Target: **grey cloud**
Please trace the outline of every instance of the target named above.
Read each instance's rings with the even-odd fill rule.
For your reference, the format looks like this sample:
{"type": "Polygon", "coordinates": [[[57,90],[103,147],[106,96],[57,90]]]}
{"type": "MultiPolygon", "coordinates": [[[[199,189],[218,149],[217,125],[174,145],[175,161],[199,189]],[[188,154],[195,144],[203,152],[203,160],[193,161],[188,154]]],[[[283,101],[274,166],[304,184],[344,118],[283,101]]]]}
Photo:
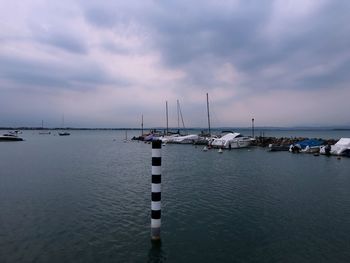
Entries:
{"type": "Polygon", "coordinates": [[[164,58],[166,63],[171,66],[176,66],[185,64],[204,55],[209,54],[225,59],[232,58],[243,49],[249,49],[250,46],[255,47],[256,35],[262,24],[267,19],[270,12],[270,3],[260,1],[259,5],[241,4],[235,9],[230,12],[225,11],[224,7],[221,9],[213,11],[210,7],[206,7],[205,4],[200,6],[191,6],[186,3],[179,4],[175,7],[178,10],[186,9],[186,12],[169,14],[170,8],[163,3],[163,8],[153,16],[151,22],[157,33],[154,43],[163,51],[164,58]]]}
{"type": "Polygon", "coordinates": [[[53,35],[53,36],[47,39],[47,42],[55,46],[74,53],[86,54],[88,50],[85,44],[85,42],[79,39],[72,36],[64,35],[53,35]]]}
{"type": "Polygon", "coordinates": [[[98,8],[93,8],[86,10],[85,14],[85,18],[92,24],[99,27],[105,27],[109,28],[114,26],[115,25],[117,21],[116,20],[117,15],[113,9],[104,9],[100,7],[96,7],[98,8]]]}
{"type": "Polygon", "coordinates": [[[101,46],[102,49],[111,53],[117,54],[121,54],[125,55],[130,53],[130,50],[115,43],[109,42],[104,42],[101,46]]]}
{"type": "Polygon", "coordinates": [[[68,82],[59,75],[61,70],[45,63],[41,63],[37,61],[33,61],[17,58],[6,56],[1,56],[0,59],[2,62],[0,65],[0,75],[1,77],[12,81],[20,85],[27,85],[48,86],[52,85],[63,86],[65,87],[68,86],[68,82]]]}
{"type": "MultiPolygon", "coordinates": [[[[58,87],[78,90],[95,89],[101,84],[115,85],[117,87],[127,87],[133,80],[109,75],[100,64],[92,60],[86,60],[88,53],[92,58],[94,53],[89,54],[89,49],[97,48],[99,52],[127,55],[141,54],[159,54],[163,69],[178,70],[185,75],[165,87],[182,97],[187,89],[195,89],[200,95],[217,87],[228,90],[234,89],[232,97],[223,98],[220,102],[222,107],[262,93],[284,89],[289,90],[298,89],[303,90],[333,88],[333,90],[343,87],[349,80],[348,73],[350,69],[349,57],[350,32],[348,11],[350,7],[350,1],[330,1],[321,9],[317,9],[314,14],[296,24],[291,23],[271,35],[264,33],[272,19],[274,1],[267,0],[259,1],[234,1],[238,4],[231,6],[231,1],[202,1],[198,3],[180,0],[164,1],[108,1],[80,0],[80,4],[72,17],[82,14],[89,27],[109,33],[134,35],[147,34],[142,40],[141,52],[138,46],[134,50],[130,50],[107,39],[100,39],[100,44],[88,45],[88,41],[79,32],[78,27],[69,28],[64,17],[55,17],[52,22],[56,25],[45,30],[32,25],[33,41],[60,49],[70,53],[70,61],[63,61],[52,64],[48,61],[34,60],[5,56],[0,57],[0,78],[8,80],[18,86],[31,87],[37,86],[53,90],[58,87]],[[216,77],[216,70],[228,63],[232,65],[242,77],[232,83],[228,83],[216,77]],[[329,69],[325,72],[312,69],[323,65],[329,69]],[[83,62],[77,58],[85,58],[83,62]]],[[[188,112],[199,114],[198,105],[192,102],[188,112]]],[[[1,41],[6,41],[7,37],[0,36],[1,41]]],[[[140,88],[147,89],[147,82],[140,88]]],[[[139,110],[130,110],[134,114],[139,110]]],[[[144,112],[152,110],[144,108],[144,112]]],[[[36,22],[41,22],[40,16],[36,22]]],[[[71,10],[68,4],[67,9],[71,10]]]]}
{"type": "MultiPolygon", "coordinates": [[[[347,11],[350,5],[347,1],[330,2],[308,19],[303,27],[299,29],[290,24],[278,38],[278,42],[266,36],[261,35],[271,16],[273,1],[262,2],[242,1],[237,8],[229,11],[222,9],[210,9],[203,3],[200,7],[177,2],[160,2],[161,8],[156,12],[152,12],[148,22],[155,32],[154,39],[154,47],[162,51],[165,66],[184,69],[188,74],[187,84],[195,84],[207,88],[214,85],[211,72],[221,63],[229,62],[250,78],[243,89],[262,90],[276,88],[300,88],[304,89],[321,87],[316,79],[306,77],[305,81],[298,79],[299,73],[313,66],[326,63],[335,58],[335,56],[347,52],[350,42],[350,36],[347,11]],[[265,78],[262,74],[263,70],[276,65],[280,65],[282,69],[289,73],[275,78],[265,78]],[[290,78],[296,76],[294,80],[290,78]]],[[[341,70],[336,72],[323,75],[322,79],[330,83],[334,80],[347,80],[347,70],[341,70]]],[[[347,69],[347,65],[341,66],[347,69]]]]}
{"type": "Polygon", "coordinates": [[[349,83],[350,79],[349,70],[350,72],[350,59],[349,59],[326,73],[309,76],[307,76],[304,78],[299,80],[298,83],[302,86],[307,86],[309,89],[314,88],[325,88],[332,89],[338,87],[342,87],[348,83],[349,83]]]}
{"type": "Polygon", "coordinates": [[[37,21],[29,23],[29,27],[32,33],[32,40],[37,42],[41,44],[46,44],[60,49],[70,53],[80,54],[82,55],[88,53],[88,48],[86,44],[86,40],[80,33],[75,31],[71,28],[64,24],[60,24],[56,22],[46,27],[42,26],[40,22],[37,21]]]}
{"type": "Polygon", "coordinates": [[[128,81],[121,78],[112,77],[96,65],[87,63],[80,66],[76,65],[52,64],[48,62],[36,60],[29,60],[6,56],[1,56],[0,59],[3,63],[0,63],[0,77],[9,80],[18,87],[28,87],[32,86],[35,87],[67,89],[81,90],[94,89],[99,85],[104,84],[112,84],[118,87],[128,85],[128,81]]]}
{"type": "MultiPolygon", "coordinates": [[[[144,4],[138,8],[136,2],[132,2],[128,5],[117,3],[103,4],[96,8],[94,4],[85,5],[85,16],[90,23],[107,28],[112,28],[118,25],[127,25],[134,22],[141,24],[146,28],[151,35],[150,39],[154,49],[161,52],[164,66],[185,71],[188,76],[179,83],[179,91],[189,86],[205,90],[218,85],[229,89],[234,88],[238,90],[239,96],[247,96],[253,92],[263,92],[269,89],[297,89],[322,88],[326,85],[319,85],[321,80],[329,83],[347,81],[347,64],[340,65],[344,70],[340,70],[319,76],[302,76],[301,72],[315,66],[325,64],[346,52],[350,44],[350,29],[347,25],[349,19],[347,13],[350,7],[350,3],[346,1],[330,1],[320,9],[303,22],[300,28],[296,28],[292,23],[283,28],[283,33],[272,38],[263,34],[272,16],[274,1],[241,1],[235,6],[231,7],[229,2],[213,5],[206,1],[196,5],[187,1],[156,1],[151,4],[144,4]],[[217,67],[227,62],[233,65],[248,78],[238,86],[232,87],[215,79],[214,72],[217,67]],[[274,76],[266,77],[262,72],[271,67],[278,67],[285,72],[274,76]]],[[[124,52],[116,46],[114,52],[124,52]]],[[[113,46],[108,46],[112,52],[113,46]]]]}
{"type": "Polygon", "coordinates": [[[150,11],[150,7],[152,6],[151,2],[134,0],[130,0],[126,2],[122,1],[111,1],[107,2],[93,1],[81,1],[81,5],[84,15],[85,19],[91,24],[98,27],[110,29],[116,26],[126,26],[134,21],[141,23],[146,22],[142,20],[145,17],[146,13],[150,11]]]}

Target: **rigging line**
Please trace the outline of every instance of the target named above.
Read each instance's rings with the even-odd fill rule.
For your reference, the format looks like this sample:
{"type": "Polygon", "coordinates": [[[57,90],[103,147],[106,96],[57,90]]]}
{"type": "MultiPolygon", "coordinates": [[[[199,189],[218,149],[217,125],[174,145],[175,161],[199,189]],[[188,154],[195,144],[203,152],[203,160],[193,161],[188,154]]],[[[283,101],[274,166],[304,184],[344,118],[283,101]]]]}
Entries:
{"type": "Polygon", "coordinates": [[[179,100],[177,100],[177,116],[178,128],[178,132],[180,130],[180,126],[179,115],[179,100]]]}
{"type": "Polygon", "coordinates": [[[179,104],[179,110],[182,122],[183,128],[184,130],[185,128],[185,126],[183,118],[182,112],[179,101],[178,104],[179,102],[178,106],[179,104]]]}

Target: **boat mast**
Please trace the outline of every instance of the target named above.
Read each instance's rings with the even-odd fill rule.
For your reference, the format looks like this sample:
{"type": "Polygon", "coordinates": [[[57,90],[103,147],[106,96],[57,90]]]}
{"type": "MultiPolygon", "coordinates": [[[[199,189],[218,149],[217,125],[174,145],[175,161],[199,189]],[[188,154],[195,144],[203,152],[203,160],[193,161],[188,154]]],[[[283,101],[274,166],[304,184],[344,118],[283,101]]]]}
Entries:
{"type": "Polygon", "coordinates": [[[42,119],[42,130],[44,128],[44,124],[42,119]]]}
{"type": "Polygon", "coordinates": [[[166,100],[166,135],[168,135],[168,103],[166,100]]]}
{"type": "Polygon", "coordinates": [[[178,133],[180,133],[180,126],[179,111],[179,100],[177,100],[177,115],[178,129],[178,133]]]}
{"type": "Polygon", "coordinates": [[[210,137],[211,134],[210,121],[209,108],[209,104],[208,93],[206,93],[207,103],[207,108],[208,122],[208,131],[210,137]]]}
{"type": "Polygon", "coordinates": [[[180,114],[183,127],[183,129],[185,129],[185,125],[184,122],[181,108],[180,103],[179,102],[179,110],[180,114]]]}
{"type": "Polygon", "coordinates": [[[143,115],[142,113],[142,118],[141,127],[142,131],[141,136],[142,136],[144,132],[143,131],[144,124],[143,121],[143,115]]]}
{"type": "Polygon", "coordinates": [[[64,113],[62,116],[62,129],[64,129],[64,113]]]}

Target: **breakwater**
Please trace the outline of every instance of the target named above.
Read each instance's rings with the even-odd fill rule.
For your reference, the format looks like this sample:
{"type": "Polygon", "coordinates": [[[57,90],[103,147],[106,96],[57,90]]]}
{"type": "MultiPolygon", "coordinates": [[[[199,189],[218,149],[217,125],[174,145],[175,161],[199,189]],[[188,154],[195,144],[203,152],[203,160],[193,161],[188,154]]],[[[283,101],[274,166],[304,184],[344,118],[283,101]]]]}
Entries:
{"type": "MultiPolygon", "coordinates": [[[[305,140],[311,139],[311,138],[303,137],[264,137],[260,136],[255,138],[255,141],[252,142],[252,146],[267,147],[271,144],[273,145],[280,146],[289,146],[298,142],[305,140]]],[[[312,139],[316,139],[322,141],[324,141],[324,145],[333,145],[339,140],[337,139],[328,139],[316,138],[312,138],[312,139]]]]}

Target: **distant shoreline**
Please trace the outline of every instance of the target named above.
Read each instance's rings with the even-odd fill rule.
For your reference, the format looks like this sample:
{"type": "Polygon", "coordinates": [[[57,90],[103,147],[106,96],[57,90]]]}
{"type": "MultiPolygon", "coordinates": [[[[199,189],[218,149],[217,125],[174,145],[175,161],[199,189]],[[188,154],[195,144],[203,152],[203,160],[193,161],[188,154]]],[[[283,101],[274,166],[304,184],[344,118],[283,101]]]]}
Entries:
{"type": "MultiPolygon", "coordinates": [[[[285,131],[311,131],[315,130],[336,131],[350,131],[350,127],[339,128],[329,127],[254,127],[255,131],[267,131],[271,130],[278,131],[276,130],[285,131]]],[[[132,130],[139,131],[143,129],[139,128],[76,128],[72,127],[60,128],[57,127],[53,128],[31,127],[0,127],[0,130],[132,130]]],[[[218,127],[216,128],[211,129],[217,131],[232,130],[251,130],[251,127],[218,127]]],[[[144,128],[143,131],[154,130],[164,130],[167,128],[161,127],[153,127],[151,128],[144,128]]],[[[179,129],[181,130],[207,130],[207,128],[199,127],[195,127],[191,128],[179,129]]],[[[178,130],[178,128],[171,127],[169,130],[178,130]]]]}

